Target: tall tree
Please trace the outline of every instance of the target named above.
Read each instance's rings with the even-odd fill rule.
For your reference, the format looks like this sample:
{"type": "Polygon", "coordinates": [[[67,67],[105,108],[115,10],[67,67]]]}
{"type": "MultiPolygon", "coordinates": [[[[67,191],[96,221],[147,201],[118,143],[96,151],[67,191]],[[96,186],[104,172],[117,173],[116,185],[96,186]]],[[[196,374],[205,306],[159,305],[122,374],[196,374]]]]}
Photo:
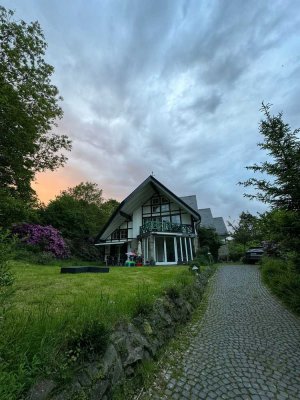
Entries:
{"type": "Polygon", "coordinates": [[[45,62],[44,58],[47,45],[42,31],[38,22],[27,23],[23,21],[13,21],[14,13],[0,6],[0,185],[12,194],[17,196],[28,197],[32,194],[30,184],[34,177],[36,172],[48,169],[53,170],[64,164],[67,157],[60,150],[71,150],[71,144],[67,136],[51,131],[64,113],[58,103],[61,99],[57,87],[52,84],[50,78],[54,71],[53,67],[45,62]]]}
{"type": "Polygon", "coordinates": [[[215,229],[203,227],[198,227],[198,237],[199,241],[200,249],[203,248],[207,247],[207,248],[211,253],[215,261],[219,260],[218,259],[218,252],[219,248],[223,245],[215,229]]]}
{"type": "Polygon", "coordinates": [[[266,118],[260,122],[260,132],[264,138],[264,142],[257,144],[260,148],[266,150],[271,159],[260,164],[255,164],[246,168],[256,173],[266,174],[268,178],[251,178],[244,182],[239,182],[246,187],[253,186],[256,190],[256,194],[244,194],[251,199],[256,199],[270,205],[273,208],[278,208],[286,210],[300,212],[300,141],[298,136],[300,129],[292,131],[289,125],[282,120],[282,112],[276,116],[272,116],[270,112],[270,104],[262,104],[261,110],[266,118]]]}
{"type": "Polygon", "coordinates": [[[239,217],[239,220],[236,222],[227,221],[231,229],[231,235],[236,243],[244,246],[244,252],[248,244],[254,244],[255,241],[259,243],[262,238],[259,226],[259,218],[255,216],[248,212],[242,212],[239,217]]]}
{"type": "Polygon", "coordinates": [[[68,195],[77,200],[82,200],[90,204],[94,204],[98,206],[99,207],[101,206],[103,202],[102,193],[102,189],[99,189],[97,184],[96,183],[88,182],[81,182],[81,183],[72,188],[69,188],[61,193],[63,195],[68,195]]]}
{"type": "Polygon", "coordinates": [[[281,112],[276,116],[271,115],[270,110],[270,105],[263,103],[261,109],[265,117],[260,124],[260,131],[264,138],[264,142],[258,144],[260,148],[267,151],[271,159],[258,165],[256,164],[247,168],[252,171],[264,174],[261,179],[251,178],[245,182],[239,182],[246,187],[253,187],[257,190],[255,194],[244,194],[251,199],[257,199],[267,204],[271,207],[270,211],[261,216],[259,222],[263,238],[269,240],[279,249],[281,254],[290,257],[292,253],[295,265],[299,271],[300,259],[299,241],[300,229],[300,150],[299,129],[292,131],[289,125],[283,122],[281,112]]]}

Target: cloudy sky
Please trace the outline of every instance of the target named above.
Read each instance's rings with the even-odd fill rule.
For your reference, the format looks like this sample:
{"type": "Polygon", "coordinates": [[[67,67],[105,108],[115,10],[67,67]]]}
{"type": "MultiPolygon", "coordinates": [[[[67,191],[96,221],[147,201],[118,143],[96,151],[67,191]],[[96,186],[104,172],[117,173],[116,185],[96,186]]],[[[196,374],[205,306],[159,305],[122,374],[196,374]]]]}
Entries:
{"type": "Polygon", "coordinates": [[[62,106],[65,115],[59,126],[60,131],[69,135],[73,141],[73,150],[65,167],[53,173],[39,175],[35,187],[41,199],[47,201],[66,188],[87,180],[98,183],[106,198],[113,197],[122,200],[153,171],[155,177],[180,196],[197,194],[199,208],[211,207],[214,215],[235,218],[243,210],[262,211],[264,207],[243,197],[244,189],[236,183],[248,178],[250,173],[245,167],[266,157],[255,145],[261,140],[258,129],[261,101],[274,104],[273,112],[283,111],[285,120],[294,128],[300,126],[299,110],[300,88],[300,2],[296,0],[267,1],[247,0],[119,0],[2,0],[0,4],[15,10],[17,17],[26,21],[39,20],[48,44],[47,61],[55,67],[53,79],[64,99],[62,106]]]}

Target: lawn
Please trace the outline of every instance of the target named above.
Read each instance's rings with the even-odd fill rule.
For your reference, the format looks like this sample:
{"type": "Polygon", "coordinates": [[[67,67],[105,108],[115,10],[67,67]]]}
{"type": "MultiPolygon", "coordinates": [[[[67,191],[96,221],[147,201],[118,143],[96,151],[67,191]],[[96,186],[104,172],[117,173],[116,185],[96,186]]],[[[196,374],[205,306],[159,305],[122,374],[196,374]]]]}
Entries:
{"type": "Polygon", "coordinates": [[[100,342],[118,320],[130,318],[149,305],[169,286],[188,283],[192,278],[186,266],[158,267],[112,267],[108,274],[60,274],[60,265],[42,266],[19,262],[13,262],[12,267],[15,276],[14,291],[8,301],[9,307],[1,321],[0,340],[0,399],[18,399],[26,391],[39,375],[59,377],[62,381],[69,378],[74,362],[81,356],[80,351],[74,355],[74,343],[81,343],[86,334],[99,336],[100,342]]]}

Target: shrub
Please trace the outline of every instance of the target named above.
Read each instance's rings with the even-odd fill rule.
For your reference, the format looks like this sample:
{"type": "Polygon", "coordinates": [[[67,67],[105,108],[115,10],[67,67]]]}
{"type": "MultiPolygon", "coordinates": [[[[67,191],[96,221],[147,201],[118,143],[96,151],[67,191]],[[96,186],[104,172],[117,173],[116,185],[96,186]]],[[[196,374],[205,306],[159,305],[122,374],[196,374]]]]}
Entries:
{"type": "Polygon", "coordinates": [[[0,290],[4,288],[8,287],[12,285],[14,281],[13,275],[10,270],[8,263],[8,261],[13,255],[14,243],[15,245],[14,239],[12,239],[9,232],[7,231],[0,230],[0,290]]]}
{"type": "Polygon", "coordinates": [[[79,239],[74,239],[70,240],[70,238],[67,242],[70,250],[70,252],[73,257],[77,257],[85,261],[97,261],[102,258],[103,259],[104,257],[103,250],[102,246],[95,246],[93,242],[94,241],[79,239]]]}
{"type": "Polygon", "coordinates": [[[26,246],[28,249],[32,249],[34,251],[38,251],[50,253],[57,258],[67,258],[69,255],[69,249],[61,235],[59,231],[51,226],[43,226],[35,224],[30,224],[25,223],[14,226],[13,233],[17,235],[20,239],[26,246]]]}
{"type": "Polygon", "coordinates": [[[240,261],[245,254],[245,247],[244,245],[233,242],[229,242],[229,246],[228,244],[229,250],[229,256],[230,260],[234,262],[236,261],[240,261]]]}
{"type": "Polygon", "coordinates": [[[95,354],[99,355],[103,354],[106,349],[108,344],[109,334],[109,329],[100,321],[94,320],[90,320],[92,321],[87,321],[83,328],[80,331],[72,330],[70,334],[72,335],[67,340],[66,348],[67,348],[66,354],[69,362],[74,363],[80,360],[92,359],[95,354]]]}
{"type": "Polygon", "coordinates": [[[296,271],[294,263],[292,259],[287,258],[286,260],[280,259],[268,258],[263,258],[261,263],[262,269],[262,274],[263,280],[270,288],[272,292],[276,295],[292,310],[298,314],[300,314],[300,274],[296,271]]]}

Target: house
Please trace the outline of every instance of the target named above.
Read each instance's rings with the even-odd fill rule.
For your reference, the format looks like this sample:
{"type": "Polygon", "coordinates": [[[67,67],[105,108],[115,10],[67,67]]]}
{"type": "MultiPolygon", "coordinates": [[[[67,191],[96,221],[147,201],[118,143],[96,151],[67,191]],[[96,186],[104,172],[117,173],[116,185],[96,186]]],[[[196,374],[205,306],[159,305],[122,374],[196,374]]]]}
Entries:
{"type": "Polygon", "coordinates": [[[201,220],[199,213],[186,201],[178,197],[155,178],[151,175],[141,184],[121,203],[97,237],[94,244],[105,247],[105,257],[112,257],[122,263],[126,252],[135,251],[140,248],[145,262],[151,262],[152,260],[161,265],[175,264],[192,260],[197,249],[197,234],[196,228],[201,220]]]}
{"type": "Polygon", "coordinates": [[[228,232],[224,221],[222,217],[214,217],[213,218],[212,213],[210,208],[207,208],[203,209],[199,209],[198,211],[201,217],[201,226],[208,228],[214,229],[218,235],[221,240],[222,244],[218,251],[218,256],[219,260],[228,260],[229,252],[228,244],[227,243],[226,239],[228,236],[228,232]]]}
{"type": "Polygon", "coordinates": [[[198,209],[198,211],[201,217],[201,226],[208,228],[214,229],[220,238],[221,240],[225,240],[228,236],[228,232],[226,226],[222,217],[214,217],[213,218],[212,213],[210,208],[207,208],[203,209],[198,209]]]}
{"type": "Polygon", "coordinates": [[[197,227],[201,222],[201,215],[198,209],[196,196],[178,197],[167,188],[153,176],[149,176],[146,180],[135,189],[126,199],[122,201],[96,239],[95,244],[104,247],[105,259],[110,258],[122,265],[126,258],[126,253],[130,252],[141,253],[145,263],[154,261],[161,265],[168,265],[192,261],[198,248],[197,227]]]}

